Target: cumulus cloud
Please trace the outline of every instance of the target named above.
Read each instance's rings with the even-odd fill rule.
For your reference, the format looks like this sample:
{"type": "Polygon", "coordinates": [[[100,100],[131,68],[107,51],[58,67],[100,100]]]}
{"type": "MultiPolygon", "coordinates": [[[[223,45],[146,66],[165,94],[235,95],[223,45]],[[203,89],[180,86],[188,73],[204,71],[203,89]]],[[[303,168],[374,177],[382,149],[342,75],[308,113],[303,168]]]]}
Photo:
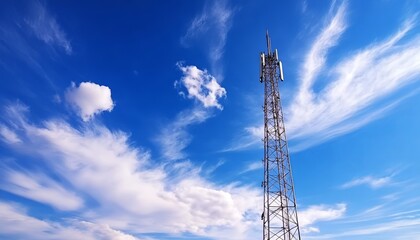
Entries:
{"type": "Polygon", "coordinates": [[[191,99],[195,99],[202,103],[205,108],[215,107],[221,110],[223,108],[218,101],[221,98],[226,96],[226,90],[217,82],[216,78],[211,75],[205,70],[201,70],[195,66],[184,66],[181,64],[177,64],[179,68],[183,73],[183,77],[178,81],[175,82],[175,87],[179,84],[186,88],[188,93],[187,97],[191,99]]]}
{"type": "Polygon", "coordinates": [[[32,12],[31,16],[26,19],[26,22],[33,32],[35,36],[47,44],[53,46],[57,46],[61,48],[68,54],[72,54],[72,48],[70,42],[67,38],[66,34],[61,28],[54,17],[50,14],[44,5],[37,1],[34,1],[32,7],[32,12]]]}
{"type": "Polygon", "coordinates": [[[111,97],[111,90],[109,87],[90,82],[82,82],[78,87],[73,82],[69,90],[68,88],[65,97],[66,101],[76,110],[78,115],[84,120],[82,121],[88,121],[98,114],[104,111],[113,111],[114,103],[111,97]]]}

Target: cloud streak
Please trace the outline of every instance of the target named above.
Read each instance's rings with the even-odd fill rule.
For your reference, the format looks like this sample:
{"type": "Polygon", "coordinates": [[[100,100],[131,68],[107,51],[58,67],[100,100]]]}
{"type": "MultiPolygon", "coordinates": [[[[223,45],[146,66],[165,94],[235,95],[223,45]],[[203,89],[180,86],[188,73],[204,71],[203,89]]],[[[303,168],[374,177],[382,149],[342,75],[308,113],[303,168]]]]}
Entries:
{"type": "Polygon", "coordinates": [[[227,1],[219,0],[211,1],[211,5],[206,5],[201,13],[196,16],[192,21],[185,35],[181,38],[181,42],[184,46],[188,46],[195,40],[200,40],[200,45],[204,42],[208,47],[208,56],[212,66],[212,70],[216,75],[218,79],[222,80],[222,67],[219,62],[223,55],[228,33],[231,27],[234,10],[227,6],[227,1]]]}
{"type": "Polygon", "coordinates": [[[344,183],[341,187],[341,188],[346,189],[358,186],[365,185],[369,186],[369,187],[374,189],[383,187],[388,185],[391,184],[392,180],[392,177],[390,176],[380,178],[376,178],[371,176],[366,176],[364,177],[358,178],[348,182],[344,183]]]}
{"type": "MultiPolygon", "coordinates": [[[[301,70],[300,71],[300,84],[296,99],[295,105],[299,106],[301,110],[305,110],[311,106],[307,106],[314,98],[311,88],[320,72],[324,68],[328,51],[328,50],[337,45],[339,39],[347,27],[345,20],[346,12],[346,4],[344,3],[338,7],[338,9],[334,15],[330,12],[326,23],[320,33],[313,42],[312,46],[306,56],[301,70]]],[[[334,3],[331,9],[334,9],[334,3]]]]}
{"type": "Polygon", "coordinates": [[[208,111],[197,106],[196,108],[185,110],[178,114],[173,122],[168,124],[168,126],[164,127],[156,138],[155,141],[159,144],[161,151],[162,155],[165,160],[175,160],[182,159],[187,157],[187,155],[184,151],[186,147],[191,143],[192,137],[188,132],[187,129],[189,126],[201,123],[208,119],[212,115],[208,111]]]}
{"type": "Polygon", "coordinates": [[[10,144],[16,143],[20,143],[21,141],[21,140],[17,135],[16,133],[6,126],[1,124],[0,125],[0,136],[3,141],[10,144]]]}
{"type": "Polygon", "coordinates": [[[262,169],[263,167],[263,163],[261,162],[252,162],[247,165],[246,166],[240,173],[241,174],[242,174],[253,171],[262,169]]]}
{"type": "Polygon", "coordinates": [[[33,173],[20,172],[10,169],[5,169],[1,171],[4,181],[0,184],[0,188],[5,191],[39,202],[52,206],[57,209],[64,211],[77,210],[83,208],[83,200],[74,193],[66,189],[55,181],[44,174],[31,172],[33,173]]]}
{"type": "Polygon", "coordinates": [[[346,204],[337,204],[333,206],[321,205],[316,205],[308,207],[308,208],[298,212],[299,216],[299,223],[302,230],[301,230],[303,234],[314,232],[320,232],[320,229],[314,226],[315,223],[323,221],[328,221],[335,220],[339,219],[343,217],[345,213],[347,208],[346,204]]]}
{"type": "Polygon", "coordinates": [[[31,29],[37,38],[49,45],[54,47],[58,47],[64,50],[68,54],[72,54],[72,47],[69,40],[68,40],[65,32],[61,28],[54,17],[50,14],[44,5],[37,1],[35,1],[32,6],[32,12],[31,16],[26,19],[26,23],[31,29]]]}
{"type": "Polygon", "coordinates": [[[76,239],[99,240],[112,240],[116,239],[125,240],[139,240],[138,238],[113,229],[106,225],[102,224],[97,224],[90,222],[75,220],[67,220],[67,222],[59,223],[42,220],[28,215],[25,209],[18,205],[0,201],[0,214],[2,217],[0,220],[0,236],[15,239],[23,239],[46,240],[60,239],[67,240],[76,239]]]}
{"type": "Polygon", "coordinates": [[[403,240],[408,240],[415,239],[418,235],[420,233],[419,229],[420,223],[420,219],[417,218],[415,219],[393,220],[391,221],[375,224],[370,224],[366,226],[357,228],[349,229],[340,233],[336,233],[326,234],[314,236],[306,236],[307,239],[356,239],[356,237],[361,236],[360,240],[361,239],[366,239],[367,236],[372,235],[379,236],[387,238],[388,237],[397,238],[403,240]]]}

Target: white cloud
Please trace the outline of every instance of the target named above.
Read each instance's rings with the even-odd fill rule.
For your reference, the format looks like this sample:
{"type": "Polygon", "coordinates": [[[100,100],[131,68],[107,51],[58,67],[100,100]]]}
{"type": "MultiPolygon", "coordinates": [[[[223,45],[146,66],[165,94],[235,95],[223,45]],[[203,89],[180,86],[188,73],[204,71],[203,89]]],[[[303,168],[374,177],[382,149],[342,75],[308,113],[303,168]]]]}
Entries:
{"type": "MultiPolygon", "coordinates": [[[[149,153],[139,148],[135,148],[129,143],[127,134],[120,132],[113,132],[103,126],[93,123],[81,129],[75,129],[67,123],[57,119],[44,122],[41,127],[27,122],[20,126],[25,137],[25,153],[40,159],[48,166],[49,171],[63,179],[76,191],[79,196],[89,196],[89,201],[95,201],[95,206],[89,206],[89,211],[79,217],[100,224],[106,224],[115,229],[126,230],[137,233],[146,233],[155,232],[171,234],[181,234],[187,232],[196,235],[224,239],[223,233],[236,236],[231,239],[246,239],[249,235],[258,234],[255,230],[259,225],[259,219],[260,193],[259,189],[241,185],[217,185],[202,178],[199,171],[190,166],[188,171],[182,171],[178,165],[167,163],[162,166],[153,161],[149,153]]],[[[196,122],[196,118],[186,114],[185,118],[191,117],[196,122]]],[[[53,203],[43,202],[52,205],[53,203]]]]}
{"type": "Polygon", "coordinates": [[[316,222],[325,221],[329,221],[338,219],[344,216],[346,209],[346,204],[337,204],[333,206],[321,205],[317,205],[311,206],[306,209],[298,211],[299,223],[303,234],[313,232],[319,232],[320,230],[313,226],[316,222]]]}
{"type": "Polygon", "coordinates": [[[52,206],[57,209],[66,211],[73,210],[77,210],[83,207],[83,200],[74,193],[66,189],[50,178],[40,173],[30,173],[20,172],[10,169],[6,169],[1,171],[4,181],[0,183],[0,188],[5,191],[7,191],[20,196],[52,206]]]}
{"type": "Polygon", "coordinates": [[[4,142],[11,144],[19,143],[22,142],[20,138],[18,137],[16,133],[6,126],[1,124],[0,125],[0,136],[4,142]]]}
{"type": "Polygon", "coordinates": [[[194,66],[184,66],[180,64],[177,64],[179,68],[183,73],[181,80],[175,82],[175,85],[182,84],[187,90],[188,94],[187,96],[188,98],[197,100],[202,103],[205,108],[215,107],[219,109],[223,108],[218,101],[221,98],[226,96],[226,90],[217,82],[216,78],[211,75],[205,70],[201,70],[194,66]]]}
{"type": "Polygon", "coordinates": [[[78,114],[84,121],[88,121],[98,114],[104,111],[113,111],[114,103],[111,97],[111,91],[109,87],[100,85],[90,82],[83,82],[77,87],[73,82],[71,87],[67,91],[65,95],[66,100],[71,106],[75,108],[78,114]]]}
{"type": "Polygon", "coordinates": [[[70,42],[67,38],[65,32],[61,28],[54,17],[47,11],[46,7],[39,2],[35,1],[32,6],[33,10],[32,16],[26,19],[26,23],[30,26],[37,38],[38,38],[47,44],[53,46],[57,46],[63,49],[68,54],[72,54],[72,48],[70,42]]]}
{"type": "Polygon", "coordinates": [[[392,177],[390,176],[380,178],[376,178],[371,176],[366,176],[364,177],[358,178],[343,184],[341,187],[341,188],[345,189],[353,187],[362,185],[366,185],[372,188],[380,188],[391,184],[392,177]]]}
{"type": "Polygon", "coordinates": [[[23,239],[46,240],[60,239],[67,240],[79,239],[94,240],[136,240],[137,238],[119,231],[113,229],[106,225],[83,221],[73,220],[69,220],[66,222],[57,223],[44,220],[29,216],[23,208],[14,204],[4,202],[0,202],[0,215],[2,216],[0,219],[0,237],[6,237],[12,239],[23,239]]]}

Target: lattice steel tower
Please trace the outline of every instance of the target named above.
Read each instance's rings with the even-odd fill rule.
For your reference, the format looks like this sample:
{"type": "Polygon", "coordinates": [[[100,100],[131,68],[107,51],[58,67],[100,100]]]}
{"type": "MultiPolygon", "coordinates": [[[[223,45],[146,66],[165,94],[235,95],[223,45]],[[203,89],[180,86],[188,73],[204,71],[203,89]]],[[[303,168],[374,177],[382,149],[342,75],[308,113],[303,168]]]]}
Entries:
{"type": "Polygon", "coordinates": [[[283,80],[282,62],[278,60],[278,54],[277,49],[271,52],[271,41],[267,31],[266,37],[267,43],[267,53],[261,53],[260,74],[260,82],[264,82],[264,157],[263,161],[264,165],[264,180],[262,184],[264,188],[264,211],[261,217],[263,224],[263,240],[301,240],[300,234],[292,175],[282,110],[278,85],[279,80],[283,80]]]}

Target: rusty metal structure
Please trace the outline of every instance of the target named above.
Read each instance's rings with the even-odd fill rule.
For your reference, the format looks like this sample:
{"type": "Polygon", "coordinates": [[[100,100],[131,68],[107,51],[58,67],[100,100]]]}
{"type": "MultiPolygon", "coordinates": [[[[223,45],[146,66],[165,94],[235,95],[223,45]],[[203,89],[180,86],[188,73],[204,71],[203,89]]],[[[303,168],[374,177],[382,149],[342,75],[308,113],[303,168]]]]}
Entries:
{"type": "Polygon", "coordinates": [[[264,103],[263,107],[264,113],[264,157],[263,161],[264,167],[264,180],[262,183],[264,190],[264,209],[261,218],[263,222],[263,240],[299,240],[301,239],[298,221],[296,201],[290,161],[285,128],[278,83],[284,80],[283,75],[282,63],[278,58],[278,50],[271,51],[271,41],[267,30],[266,36],[267,46],[267,53],[261,53],[260,58],[260,80],[264,85],[264,103]]]}

